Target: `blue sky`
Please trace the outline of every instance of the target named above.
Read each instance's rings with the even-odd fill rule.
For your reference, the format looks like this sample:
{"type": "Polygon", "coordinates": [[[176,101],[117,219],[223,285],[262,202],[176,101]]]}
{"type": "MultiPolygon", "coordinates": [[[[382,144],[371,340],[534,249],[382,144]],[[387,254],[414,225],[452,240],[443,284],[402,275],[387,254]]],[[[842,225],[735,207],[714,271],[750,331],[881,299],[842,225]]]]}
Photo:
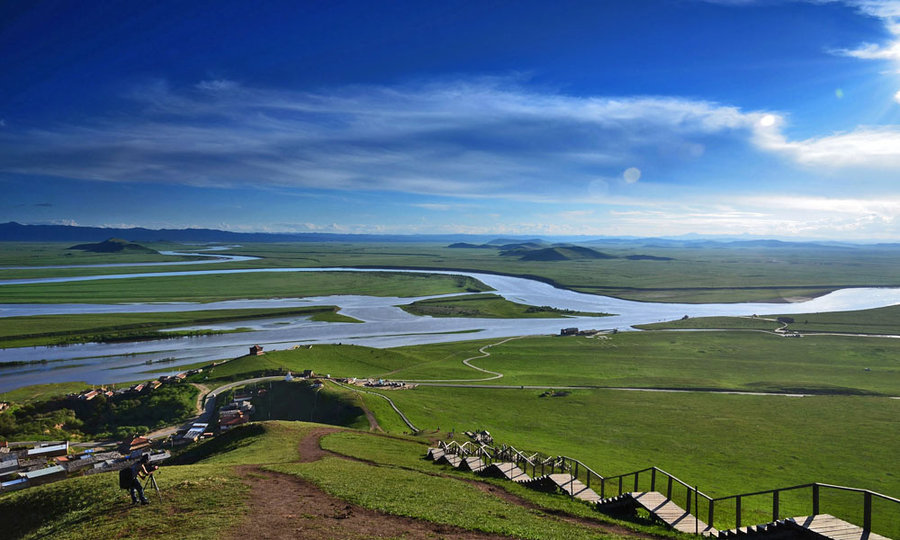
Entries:
{"type": "Polygon", "coordinates": [[[0,7],[0,221],[101,226],[210,227],[241,231],[659,236],[691,233],[850,240],[900,240],[900,1],[624,0],[603,2],[202,2],[5,2],[0,7]]]}

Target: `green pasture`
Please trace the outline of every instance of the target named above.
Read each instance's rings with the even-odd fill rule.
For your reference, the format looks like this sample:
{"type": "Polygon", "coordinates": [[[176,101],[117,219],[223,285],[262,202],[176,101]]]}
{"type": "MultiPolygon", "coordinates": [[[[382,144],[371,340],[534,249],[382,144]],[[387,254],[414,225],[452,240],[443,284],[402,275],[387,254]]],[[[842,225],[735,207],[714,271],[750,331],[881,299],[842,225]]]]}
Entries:
{"type": "Polygon", "coordinates": [[[207,325],[219,323],[275,317],[308,317],[312,320],[335,322],[360,322],[355,319],[338,314],[336,305],[302,308],[250,309],[214,310],[162,313],[135,313],[56,315],[43,315],[4,318],[0,331],[0,348],[92,342],[124,341],[165,338],[171,335],[160,331],[170,327],[207,325]]]}
{"type": "Polygon", "coordinates": [[[68,394],[80,392],[93,386],[85,382],[67,382],[65,383],[52,383],[28,386],[2,393],[0,393],[0,401],[9,402],[13,402],[19,405],[29,404],[38,401],[43,401],[64,396],[68,394]]]}
{"type": "MultiPolygon", "coordinates": [[[[894,466],[900,459],[900,436],[896,429],[900,401],[883,398],[851,396],[784,397],[694,393],[637,392],[609,390],[576,390],[563,397],[540,397],[542,391],[523,389],[473,389],[421,387],[411,391],[391,392],[390,397],[418,428],[428,430],[490,430],[496,441],[531,451],[574,457],[606,477],[657,466],[714,497],[814,482],[821,482],[873,490],[895,497],[900,493],[900,478],[894,466]]],[[[771,511],[771,499],[745,500],[745,523],[763,523],[771,511]]],[[[837,496],[829,509],[835,514],[844,514],[861,524],[861,495],[856,502],[837,496]]],[[[810,510],[787,497],[783,502],[785,515],[806,515],[810,510]]],[[[900,532],[900,522],[882,511],[878,528],[900,532]]],[[[730,512],[724,504],[719,515],[726,519],[730,512]]]]}
{"type": "Polygon", "coordinates": [[[547,306],[533,306],[512,302],[494,294],[477,294],[446,298],[439,298],[420,300],[400,307],[411,314],[420,316],[443,317],[496,318],[563,318],[573,316],[604,316],[609,315],[604,313],[594,313],[560,309],[547,306]]]}
{"type": "Polygon", "coordinates": [[[291,244],[250,244],[234,249],[231,253],[264,257],[261,261],[250,261],[246,266],[320,266],[394,267],[482,271],[537,278],[577,291],[643,301],[674,302],[783,302],[820,295],[839,288],[862,286],[900,286],[895,267],[900,248],[893,246],[863,246],[827,248],[804,246],[776,247],[668,247],[653,245],[652,241],[636,240],[630,243],[590,243],[591,247],[619,258],[638,254],[672,258],[666,261],[651,260],[605,259],[550,261],[525,261],[503,256],[495,249],[449,248],[444,245],[422,243],[354,244],[299,243],[291,244]]]}
{"type": "MultiPolygon", "coordinates": [[[[590,243],[591,247],[621,258],[605,259],[546,261],[522,261],[515,257],[502,256],[494,249],[458,249],[432,243],[280,243],[249,244],[231,249],[226,253],[259,256],[261,260],[216,264],[217,269],[247,268],[329,267],[333,266],[468,270],[532,277],[577,291],[643,301],[672,302],[784,302],[821,295],[838,288],[872,286],[900,286],[895,267],[900,248],[893,246],[854,246],[827,248],[807,246],[767,247],[672,247],[655,245],[650,241],[635,240],[629,243],[590,243]],[[636,255],[667,257],[672,260],[631,260],[622,258],[636,255]]],[[[64,248],[69,245],[0,243],[0,260],[12,265],[64,264],[64,248]]],[[[52,270],[3,270],[0,263],[0,279],[122,273],[123,268],[52,270]]],[[[174,268],[148,267],[140,272],[168,271],[174,268]]],[[[116,263],[115,255],[95,255],[110,258],[116,263]]],[[[193,246],[179,246],[188,251],[193,246]]]]}
{"type": "MultiPolygon", "coordinates": [[[[196,260],[201,259],[196,257],[173,256],[148,253],[121,252],[111,253],[100,253],[67,249],[80,242],[63,243],[59,242],[0,242],[0,272],[13,272],[3,267],[109,264],[159,262],[175,262],[196,260]]],[[[186,249],[186,246],[141,244],[156,250],[186,249]]],[[[8,278],[7,274],[3,273],[3,278],[8,278]]]]}
{"type": "Polygon", "coordinates": [[[773,331],[778,328],[784,325],[776,320],[779,316],[788,317],[794,321],[788,324],[786,329],[802,333],[833,333],[895,335],[900,334],[900,306],[895,305],[881,308],[867,310],[789,315],[763,315],[756,317],[704,317],[641,325],[637,328],[652,330],[665,329],[756,329],[773,331]]]}
{"type": "MultiPolygon", "coordinates": [[[[492,356],[472,361],[479,367],[504,374],[503,378],[484,383],[504,385],[584,386],[740,390],[744,391],[873,394],[900,395],[900,341],[895,339],[834,336],[814,336],[798,339],[757,332],[710,332],[624,332],[596,337],[529,337],[513,340],[488,349],[492,356]]],[[[461,359],[477,354],[475,343],[403,348],[404,354],[426,357],[442,357],[446,360],[410,366],[391,375],[395,379],[479,379],[485,375],[462,366],[461,359]],[[437,355],[427,354],[433,347],[437,355]]]]}
{"type": "MultiPolygon", "coordinates": [[[[478,384],[497,385],[582,386],[729,390],[764,392],[900,395],[900,342],[894,339],[835,336],[815,336],[793,339],[757,332],[624,332],[596,337],[528,337],[513,339],[487,349],[489,357],[472,360],[473,365],[504,374],[504,377],[478,384]]],[[[466,367],[461,360],[479,355],[478,348],[503,341],[498,339],[381,349],[350,345],[319,345],[234,359],[203,375],[214,381],[237,380],[271,372],[312,370],[337,377],[384,378],[415,381],[442,380],[476,381],[486,375],[466,367]]]]}
{"type": "Polygon", "coordinates": [[[114,303],[137,302],[204,302],[243,299],[321,296],[348,294],[407,297],[483,291],[488,288],[474,279],[461,276],[426,274],[339,272],[265,272],[253,273],[134,278],[91,281],[10,285],[0,286],[0,303],[114,303]]]}

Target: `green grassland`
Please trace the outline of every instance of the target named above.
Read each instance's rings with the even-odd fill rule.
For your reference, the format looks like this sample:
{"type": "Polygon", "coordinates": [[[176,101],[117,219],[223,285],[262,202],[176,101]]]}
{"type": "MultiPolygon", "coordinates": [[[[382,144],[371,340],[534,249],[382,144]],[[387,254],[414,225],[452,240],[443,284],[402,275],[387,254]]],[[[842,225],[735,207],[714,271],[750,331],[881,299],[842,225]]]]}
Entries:
{"type": "MultiPolygon", "coordinates": [[[[656,464],[716,497],[814,481],[872,489],[893,496],[900,492],[900,479],[890,465],[900,460],[900,435],[895,428],[900,400],[852,394],[898,394],[897,340],[824,336],[795,340],[759,333],[734,332],[658,332],[650,333],[621,333],[603,338],[523,338],[490,348],[491,356],[473,361],[476,365],[506,374],[503,378],[480,384],[632,386],[666,388],[821,392],[826,395],[799,398],[694,392],[672,393],[608,390],[573,390],[561,397],[541,397],[543,390],[427,387],[386,393],[423,431],[489,429],[498,441],[551,455],[564,454],[580,459],[600,473],[611,476],[656,464]]],[[[378,350],[347,346],[324,346],[285,352],[271,365],[316,366],[316,371],[334,375],[381,376],[402,380],[416,377],[478,379],[484,375],[462,365],[461,360],[477,355],[478,348],[491,342],[481,341],[378,350]]],[[[399,432],[409,431],[377,396],[362,396],[385,430],[399,432]]],[[[764,521],[768,501],[747,501],[744,508],[755,508],[755,520],[764,521]]],[[[836,508],[853,514],[855,501],[837,501],[836,508]]],[[[804,511],[786,495],[785,508],[804,511]]],[[[249,356],[245,365],[233,364],[232,369],[253,369],[249,356]]]]}
{"type": "MultiPolygon", "coordinates": [[[[472,361],[479,367],[503,373],[504,377],[479,384],[512,385],[631,387],[666,389],[691,389],[802,393],[900,395],[900,341],[886,338],[861,338],[838,336],[816,336],[800,339],[788,339],[764,332],[623,332],[598,338],[576,337],[530,337],[511,340],[489,349],[491,356],[472,361]]],[[[272,351],[261,357],[244,356],[216,367],[205,375],[212,381],[231,381],[268,373],[297,372],[308,369],[337,376],[390,378],[396,380],[475,380],[484,378],[485,374],[466,367],[461,360],[479,355],[478,348],[498,341],[483,340],[385,349],[348,345],[318,345],[285,351],[272,351]]]]}
{"type": "MultiPolygon", "coordinates": [[[[250,244],[232,249],[226,253],[258,256],[261,260],[216,264],[217,269],[248,268],[327,267],[331,266],[469,270],[532,277],[578,291],[643,301],[674,302],[728,302],[761,301],[782,302],[819,295],[839,288],[867,286],[900,286],[895,267],[900,246],[855,246],[826,248],[800,245],[783,247],[676,247],[655,245],[651,242],[636,240],[632,243],[592,243],[591,247],[617,257],[609,259],[585,259],[550,261],[530,261],[502,255],[494,249],[457,249],[431,243],[374,243],[342,244],[314,243],[250,244]],[[640,254],[671,260],[632,260],[624,258],[640,254]]],[[[1,279],[120,273],[122,268],[50,270],[2,270],[2,261],[10,265],[37,264],[60,264],[59,259],[68,259],[61,244],[32,244],[0,243],[0,275],[1,279]],[[31,251],[44,254],[28,258],[31,251]]],[[[167,271],[172,268],[148,267],[141,272],[167,271]]]]}
{"type": "Polygon", "coordinates": [[[530,306],[509,301],[498,295],[492,294],[478,294],[447,298],[438,298],[417,301],[400,307],[411,314],[422,316],[443,317],[500,318],[563,318],[573,316],[604,316],[609,315],[604,313],[594,313],[560,309],[544,306],[530,306]]]}
{"type": "Polygon", "coordinates": [[[0,401],[7,402],[13,402],[20,405],[32,403],[38,401],[43,401],[73,393],[79,392],[92,386],[85,382],[67,382],[65,383],[52,383],[28,386],[19,388],[8,392],[0,393],[0,401]]]}
{"type": "Polygon", "coordinates": [[[10,285],[0,286],[0,303],[114,303],[137,302],[207,302],[242,299],[322,296],[348,294],[407,297],[483,291],[488,288],[474,279],[461,276],[426,274],[339,272],[306,273],[296,272],[274,272],[270,273],[255,273],[120,279],[95,281],[10,285]]]}
{"type": "Polygon", "coordinates": [[[591,247],[621,258],[553,261],[525,261],[501,255],[494,249],[457,249],[435,244],[394,243],[390,244],[253,244],[234,249],[231,253],[259,256],[262,260],[243,263],[247,266],[333,266],[431,268],[482,271],[537,278],[577,291],[643,301],[674,302],[729,302],[762,301],[782,302],[801,297],[817,296],[838,288],[861,286],[900,286],[895,267],[900,248],[893,246],[866,246],[825,248],[810,246],[770,247],[675,247],[659,246],[647,241],[636,241],[632,244],[610,243],[591,243],[591,247]],[[638,254],[672,258],[672,260],[631,260],[623,258],[638,254]]]}
{"type": "MultiPolygon", "coordinates": [[[[216,465],[226,471],[231,466],[264,465],[266,470],[299,476],[314,483],[330,494],[367,508],[472,530],[512,535],[524,538],[609,538],[595,529],[565,522],[552,515],[561,512],[577,515],[589,512],[585,506],[558,495],[532,494],[535,508],[527,509],[477,489],[467,482],[475,477],[452,472],[444,477],[436,475],[439,470],[427,470],[421,458],[427,446],[420,441],[397,439],[357,432],[340,432],[341,438],[328,437],[325,447],[350,456],[358,454],[361,447],[370,446],[372,451],[368,464],[328,457],[312,463],[296,463],[298,442],[315,424],[287,422],[267,422],[242,426],[219,437],[196,445],[175,459],[180,464],[216,465]]],[[[673,536],[659,528],[624,523],[633,529],[665,536],[673,536]]],[[[598,520],[619,525],[623,523],[592,513],[598,520]]],[[[190,470],[198,465],[172,467],[190,470]]]]}
{"type": "MultiPolygon", "coordinates": [[[[308,317],[312,320],[332,322],[360,322],[355,319],[338,314],[336,305],[302,308],[213,310],[201,311],[162,313],[131,313],[64,315],[45,315],[4,318],[0,331],[0,348],[95,342],[130,341],[142,339],[157,339],[171,337],[172,333],[160,332],[168,328],[278,317],[308,317]]],[[[197,333],[212,333],[201,330],[197,333]]]]}
{"type": "MultiPolygon", "coordinates": [[[[110,253],[102,253],[68,249],[79,242],[63,243],[15,242],[0,242],[0,271],[3,267],[74,265],[136,263],[155,262],[175,262],[197,260],[202,258],[193,257],[162,255],[155,253],[144,253],[129,251],[110,253]]],[[[184,249],[185,246],[154,246],[150,249],[184,249]]],[[[2,277],[7,278],[11,277],[4,273],[2,277]]],[[[149,248],[152,244],[146,244],[149,248]]]]}
{"type": "MultiPolygon", "coordinates": [[[[826,396],[800,398],[696,393],[659,393],[606,390],[577,390],[564,397],[541,397],[538,390],[498,390],[420,387],[414,391],[392,392],[390,397],[420,429],[489,429],[497,441],[549,455],[566,455],[575,457],[606,477],[657,465],[714,497],[818,481],[864,488],[895,496],[900,492],[900,478],[892,465],[900,460],[900,436],[895,428],[900,408],[899,401],[882,398],[826,396]]],[[[765,522],[771,501],[745,501],[745,509],[753,509],[752,517],[746,517],[746,523],[765,522]]],[[[833,513],[856,512],[859,501],[850,501],[832,509],[833,513]]],[[[796,512],[809,512],[809,508],[793,507],[796,512]]]]}
{"type": "MultiPolygon", "coordinates": [[[[804,333],[838,333],[892,335],[900,334],[900,306],[890,306],[868,310],[792,315],[783,315],[795,321],[787,325],[786,329],[804,333]]],[[[765,315],[760,317],[705,317],[642,325],[637,327],[650,330],[665,329],[751,329],[772,330],[784,326],[775,320],[779,315],[765,315]]]]}
{"type": "Polygon", "coordinates": [[[189,467],[165,467],[156,475],[163,495],[162,502],[151,492],[152,502],[148,507],[132,508],[127,493],[118,489],[116,473],[108,473],[80,477],[12,493],[0,498],[0,516],[4,516],[3,538],[26,540],[44,538],[107,540],[111,538],[137,538],[209,540],[220,538],[221,531],[239,522],[247,508],[246,495],[248,490],[231,469],[210,465],[196,465],[189,467]]]}

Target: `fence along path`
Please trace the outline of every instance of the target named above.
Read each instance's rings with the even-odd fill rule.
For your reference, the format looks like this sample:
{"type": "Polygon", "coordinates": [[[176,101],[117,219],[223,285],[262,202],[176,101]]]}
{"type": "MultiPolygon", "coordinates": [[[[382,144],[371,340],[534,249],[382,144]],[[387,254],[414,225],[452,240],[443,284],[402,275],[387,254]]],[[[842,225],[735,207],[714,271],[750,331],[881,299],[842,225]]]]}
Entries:
{"type": "Polygon", "coordinates": [[[876,497],[900,505],[900,500],[866,490],[817,483],[717,498],[712,498],[662,470],[655,467],[611,477],[603,477],[577,460],[563,456],[544,458],[537,453],[529,455],[510,447],[495,448],[487,445],[451,441],[429,449],[426,457],[438,463],[444,463],[482,475],[507,479],[537,490],[551,492],[560,491],[594,506],[597,510],[608,513],[632,512],[641,507],[671,528],[682,532],[718,538],[792,538],[799,535],[810,538],[823,538],[835,540],[891,540],[871,531],[872,500],[876,497]],[[861,493],[864,501],[864,526],[860,527],[829,514],[819,513],[819,495],[822,488],[861,493]],[[741,526],[741,500],[747,496],[771,495],[773,503],[773,522],[746,527],[741,526]],[[779,493],[806,488],[811,488],[813,515],[779,519],[779,493]],[[713,527],[716,502],[735,500],[735,528],[719,531],[713,527]],[[638,491],[641,472],[650,474],[651,491],[638,491]],[[686,510],[673,500],[673,490],[684,488],[686,510]],[[708,503],[708,523],[700,521],[699,500],[708,503]],[[656,491],[657,474],[666,480],[665,494],[656,491]],[[607,483],[617,484],[617,494],[606,498],[607,483]],[[633,479],[634,491],[625,491],[625,478],[633,479]],[[595,491],[598,480],[600,493],[595,491]]]}

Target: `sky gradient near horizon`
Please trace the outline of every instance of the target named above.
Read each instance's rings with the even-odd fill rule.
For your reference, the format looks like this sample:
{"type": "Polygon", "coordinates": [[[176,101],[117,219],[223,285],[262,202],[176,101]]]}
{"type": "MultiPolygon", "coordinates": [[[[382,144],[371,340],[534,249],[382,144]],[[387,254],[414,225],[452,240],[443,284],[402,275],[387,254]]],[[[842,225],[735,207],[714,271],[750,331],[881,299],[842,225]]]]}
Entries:
{"type": "Polygon", "coordinates": [[[239,2],[48,1],[0,4],[0,221],[156,228],[207,227],[238,231],[432,234],[670,236],[690,233],[843,240],[900,240],[900,0],[692,0],[408,2],[305,1],[239,2]]]}

